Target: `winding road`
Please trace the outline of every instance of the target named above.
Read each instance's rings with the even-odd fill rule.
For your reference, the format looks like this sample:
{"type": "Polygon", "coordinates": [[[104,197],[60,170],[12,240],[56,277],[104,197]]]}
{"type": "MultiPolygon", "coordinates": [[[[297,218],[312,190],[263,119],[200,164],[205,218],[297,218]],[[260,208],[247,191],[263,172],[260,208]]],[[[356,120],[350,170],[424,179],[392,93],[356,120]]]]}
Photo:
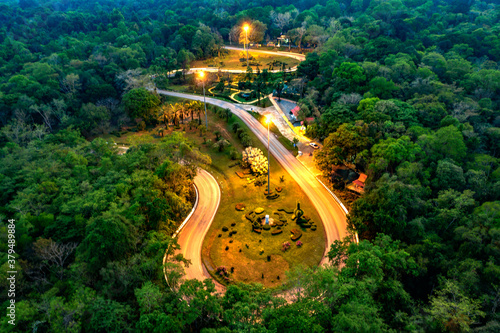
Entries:
{"type": "MultiPolygon", "coordinates": [[[[347,210],[339,200],[293,155],[280,143],[276,137],[271,136],[271,153],[299,185],[312,202],[319,214],[325,229],[326,237],[325,252],[320,264],[328,263],[327,254],[331,244],[336,240],[340,240],[347,236],[346,214],[347,210]]],[[[185,278],[203,280],[211,277],[202,262],[201,248],[205,237],[219,207],[221,194],[219,186],[214,177],[205,170],[200,169],[194,180],[198,193],[198,203],[191,216],[186,222],[178,236],[178,243],[181,247],[180,252],[193,263],[185,271],[185,278]]],[[[239,105],[208,97],[205,102],[213,105],[229,109],[244,122],[263,144],[267,144],[267,129],[239,105]]],[[[156,91],[160,94],[204,102],[202,96],[159,90],[156,91]]],[[[305,55],[286,52],[278,52],[251,50],[253,52],[282,55],[294,58],[301,61],[305,60],[305,55]]],[[[226,288],[215,281],[217,291],[221,292],[226,288]]],[[[243,51],[243,49],[235,47],[226,47],[227,49],[243,51]]],[[[214,68],[203,68],[203,70],[219,70],[214,68]]],[[[237,73],[244,72],[240,70],[228,71],[237,73]]],[[[202,69],[190,69],[196,71],[202,69]]],[[[292,70],[296,70],[295,66],[292,70]]]]}
{"type": "MultiPolygon", "coordinates": [[[[321,264],[328,263],[326,256],[330,246],[335,240],[339,240],[347,236],[346,223],[346,217],[347,211],[325,186],[319,182],[315,176],[283,146],[275,137],[271,135],[271,153],[299,185],[314,205],[320,216],[326,232],[325,252],[321,264]]],[[[199,222],[189,220],[180,235],[179,243],[187,258],[192,260],[192,265],[187,272],[186,279],[195,278],[199,279],[210,278],[201,261],[201,248],[203,239],[212,221],[207,221],[208,216],[215,216],[218,204],[215,206],[211,205],[213,210],[208,213],[206,211],[192,214],[203,217],[199,222]]],[[[237,116],[245,122],[262,143],[267,144],[267,129],[242,108],[237,105],[213,98],[206,98],[207,103],[224,108],[228,108],[237,116]]],[[[158,89],[159,94],[199,101],[203,102],[203,96],[166,91],[158,89]]],[[[221,196],[213,198],[213,185],[209,185],[206,190],[199,187],[200,200],[218,202],[221,196]]]]}
{"type": "MultiPolygon", "coordinates": [[[[289,52],[280,52],[268,51],[253,49],[249,49],[249,53],[260,53],[267,54],[284,56],[296,59],[300,61],[305,61],[305,56],[304,54],[289,52]]],[[[206,67],[204,68],[190,68],[186,73],[186,75],[195,73],[200,71],[211,72],[219,72],[219,67],[206,67]]],[[[220,69],[221,73],[222,72],[237,74],[246,73],[246,68],[245,70],[237,69],[220,69]]],[[[247,50],[242,48],[236,47],[226,46],[223,48],[230,50],[240,51],[242,52],[247,50]]],[[[181,71],[182,70],[174,70],[167,73],[167,76],[172,77],[174,76],[176,72],[181,71]]],[[[296,65],[289,70],[289,72],[298,70],[296,65]]],[[[268,72],[275,73],[282,72],[280,70],[271,70],[268,72]]]]}
{"type": "MultiPolygon", "coordinates": [[[[203,280],[211,277],[202,262],[201,253],[202,244],[206,234],[208,231],[218,209],[220,203],[221,195],[220,187],[214,177],[209,173],[203,169],[199,169],[194,181],[198,194],[198,201],[193,213],[178,235],[178,243],[181,247],[180,253],[187,259],[191,260],[191,265],[185,269],[185,278],[203,280]]],[[[225,288],[215,281],[217,291],[221,292],[225,288]]]]}

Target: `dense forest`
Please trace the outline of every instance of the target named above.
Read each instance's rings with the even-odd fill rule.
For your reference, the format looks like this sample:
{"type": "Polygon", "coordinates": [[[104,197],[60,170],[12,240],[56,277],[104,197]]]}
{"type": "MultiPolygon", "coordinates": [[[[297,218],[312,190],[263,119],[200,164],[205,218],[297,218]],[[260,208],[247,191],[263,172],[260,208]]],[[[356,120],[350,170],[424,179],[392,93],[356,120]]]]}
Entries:
{"type": "MultiPolygon", "coordinates": [[[[397,332],[500,332],[500,6],[496,0],[423,0],[181,1],[150,1],[0,0],[0,160],[1,300],[4,310],[8,305],[8,219],[16,219],[16,327],[8,323],[9,317],[2,315],[1,331],[78,332],[397,332]],[[168,135],[158,144],[138,143],[122,155],[114,145],[97,136],[140,121],[154,125],[161,98],[147,89],[169,83],[168,70],[187,69],[193,60],[220,56],[225,44],[238,44],[240,28],[245,21],[252,25],[250,41],[257,43],[274,40],[283,33],[290,37],[294,50],[308,52],[296,73],[285,76],[286,84],[299,90],[300,118],[315,117],[317,121],[307,127],[307,136],[323,141],[323,147],[314,158],[328,177],[333,165],[346,164],[369,175],[365,194],[355,201],[348,217],[349,229],[360,233],[359,245],[343,239],[333,244],[328,255],[332,265],[315,269],[298,269],[289,273],[289,297],[287,301],[258,285],[230,285],[224,295],[215,295],[213,281],[182,281],[174,265],[170,286],[165,283],[161,262],[165,251],[173,255],[178,245],[170,236],[194,205],[193,181],[197,166],[211,161],[182,135],[168,135]]],[[[335,188],[343,188],[343,182],[333,179],[335,188]]],[[[184,258],[174,257],[182,266],[184,258]]]]}

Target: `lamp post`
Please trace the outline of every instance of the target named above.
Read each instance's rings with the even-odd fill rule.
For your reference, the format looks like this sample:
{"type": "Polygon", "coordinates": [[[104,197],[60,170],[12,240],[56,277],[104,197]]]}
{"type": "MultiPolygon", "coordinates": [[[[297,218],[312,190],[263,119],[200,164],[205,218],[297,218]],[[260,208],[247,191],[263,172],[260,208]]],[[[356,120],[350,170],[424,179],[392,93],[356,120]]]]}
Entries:
{"type": "Polygon", "coordinates": [[[267,192],[269,196],[270,194],[270,155],[270,129],[269,131],[271,120],[271,116],[269,115],[267,115],[265,119],[266,124],[267,122],[268,128],[268,190],[267,192]]]}
{"type": "Polygon", "coordinates": [[[204,71],[200,71],[199,74],[200,79],[202,80],[203,86],[204,105],[205,112],[206,128],[208,131],[208,127],[207,110],[206,105],[205,88],[205,82],[204,78],[205,74],[204,71]]]}
{"type": "Polygon", "coordinates": [[[244,24],[246,25],[242,28],[245,30],[245,43],[247,43],[246,51],[247,59],[247,69],[249,65],[249,56],[248,45],[249,47],[248,42],[248,34],[249,26],[248,24],[244,24]]]}

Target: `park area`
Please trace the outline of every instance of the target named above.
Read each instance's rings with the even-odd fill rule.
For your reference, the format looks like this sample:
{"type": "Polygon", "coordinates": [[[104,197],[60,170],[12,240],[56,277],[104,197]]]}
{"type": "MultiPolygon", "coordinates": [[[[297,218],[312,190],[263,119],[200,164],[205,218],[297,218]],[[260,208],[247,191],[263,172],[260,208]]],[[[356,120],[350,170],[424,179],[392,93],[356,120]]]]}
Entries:
{"type": "MultiPolygon", "coordinates": [[[[246,52],[233,50],[228,50],[227,54],[205,60],[195,60],[190,65],[191,68],[203,68],[212,67],[219,68],[226,70],[246,70],[247,66],[246,61],[246,52]]],[[[301,62],[299,60],[281,55],[263,53],[249,50],[249,64],[253,71],[256,71],[258,67],[261,70],[265,69],[272,70],[281,70],[284,63],[287,70],[296,66],[301,62]]]]}
{"type": "MultiPolygon", "coordinates": [[[[112,139],[120,145],[131,145],[139,143],[155,142],[174,132],[182,132],[201,152],[210,155],[213,164],[204,167],[217,178],[221,189],[221,202],[213,222],[205,238],[202,249],[203,262],[212,276],[220,282],[226,284],[235,282],[260,283],[267,287],[277,287],[286,281],[286,271],[300,265],[312,267],[318,265],[324,252],[326,237],[323,225],[312,204],[294,180],[271,155],[270,162],[271,181],[270,185],[271,193],[266,197],[267,183],[267,147],[260,142],[240,119],[219,108],[208,106],[208,131],[200,123],[205,124],[203,114],[186,112],[186,117],[181,121],[177,118],[155,127],[152,126],[141,131],[124,133],[118,137],[107,135],[105,139],[112,139]],[[247,146],[261,153],[262,163],[261,175],[242,161],[242,153],[247,146]],[[264,222],[266,214],[270,217],[269,225],[264,222]],[[299,203],[302,213],[296,210],[299,203]]],[[[165,100],[163,105],[169,109],[172,104],[181,110],[183,105],[189,105],[190,101],[170,97],[165,100]]]]}

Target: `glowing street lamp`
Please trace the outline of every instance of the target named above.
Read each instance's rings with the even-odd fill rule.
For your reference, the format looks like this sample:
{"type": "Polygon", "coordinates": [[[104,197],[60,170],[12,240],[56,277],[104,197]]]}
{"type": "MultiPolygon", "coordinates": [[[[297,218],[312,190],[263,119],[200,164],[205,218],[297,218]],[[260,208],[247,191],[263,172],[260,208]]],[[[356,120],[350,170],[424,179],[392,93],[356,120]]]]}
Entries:
{"type": "MultiPolygon", "coordinates": [[[[245,31],[245,42],[248,42],[248,35],[249,25],[247,24],[245,24],[243,28],[245,31]]],[[[249,65],[249,53],[248,49],[249,45],[247,44],[246,50],[247,58],[247,69],[249,65]]]]}
{"type": "Polygon", "coordinates": [[[270,124],[272,121],[271,117],[270,115],[266,115],[265,120],[266,125],[267,123],[268,129],[268,190],[267,192],[269,196],[270,194],[270,159],[269,161],[270,155],[270,132],[269,127],[270,129],[270,124]]]}
{"type": "Polygon", "coordinates": [[[208,131],[208,127],[207,110],[206,105],[205,88],[205,82],[204,78],[205,76],[205,72],[203,71],[199,71],[198,73],[199,77],[202,80],[203,84],[203,88],[204,102],[205,116],[206,124],[206,128],[208,131]]]}

